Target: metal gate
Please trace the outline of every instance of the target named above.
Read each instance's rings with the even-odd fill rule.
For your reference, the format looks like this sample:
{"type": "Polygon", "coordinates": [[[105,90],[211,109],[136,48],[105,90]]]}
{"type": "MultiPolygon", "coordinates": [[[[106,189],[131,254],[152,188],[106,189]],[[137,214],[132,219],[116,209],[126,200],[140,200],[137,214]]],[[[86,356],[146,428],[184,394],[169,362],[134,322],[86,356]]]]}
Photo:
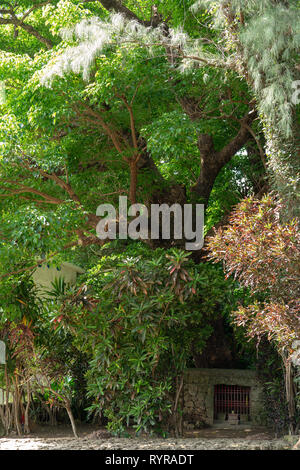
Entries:
{"type": "Polygon", "coordinates": [[[229,413],[234,413],[240,415],[246,415],[250,416],[250,387],[246,387],[234,385],[227,385],[222,384],[214,386],[214,415],[216,420],[219,414],[225,414],[225,420],[229,413]]]}

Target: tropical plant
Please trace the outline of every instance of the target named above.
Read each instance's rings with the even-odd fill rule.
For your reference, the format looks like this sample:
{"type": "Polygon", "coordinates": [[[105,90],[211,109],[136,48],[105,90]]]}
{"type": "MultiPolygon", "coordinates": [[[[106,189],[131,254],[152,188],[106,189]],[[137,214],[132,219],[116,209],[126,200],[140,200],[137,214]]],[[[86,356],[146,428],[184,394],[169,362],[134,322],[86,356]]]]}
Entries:
{"type": "Polygon", "coordinates": [[[298,221],[295,219],[289,222],[283,222],[280,217],[282,210],[282,203],[273,196],[265,196],[261,201],[250,198],[244,200],[236,206],[229,219],[229,225],[224,228],[220,228],[209,240],[209,258],[223,263],[227,276],[234,275],[242,285],[250,288],[251,292],[261,294],[262,298],[247,306],[242,306],[234,313],[236,324],[245,326],[250,337],[255,337],[259,340],[266,335],[270,341],[274,341],[283,358],[286,368],[286,390],[289,407],[291,429],[295,428],[294,418],[295,412],[294,392],[291,377],[291,357],[294,352],[295,342],[300,336],[300,309],[299,298],[300,274],[299,265],[300,243],[298,221]]]}

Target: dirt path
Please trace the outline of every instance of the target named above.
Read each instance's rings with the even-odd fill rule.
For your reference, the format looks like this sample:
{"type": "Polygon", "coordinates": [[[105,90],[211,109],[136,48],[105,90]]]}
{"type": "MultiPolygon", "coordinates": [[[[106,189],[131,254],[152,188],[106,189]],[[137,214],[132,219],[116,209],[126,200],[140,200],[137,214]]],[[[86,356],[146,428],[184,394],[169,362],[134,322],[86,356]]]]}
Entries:
{"type": "Polygon", "coordinates": [[[119,439],[115,438],[101,441],[84,438],[75,439],[73,438],[60,438],[56,439],[46,438],[36,438],[10,439],[2,438],[0,441],[0,450],[170,450],[268,450],[277,450],[290,449],[288,443],[280,439],[262,441],[258,440],[226,439],[210,439],[206,438],[182,439],[119,439]]]}
{"type": "Polygon", "coordinates": [[[187,434],[184,438],[169,438],[165,439],[159,438],[142,437],[138,438],[117,438],[109,437],[106,432],[98,427],[85,425],[79,428],[79,439],[73,439],[70,428],[60,426],[53,428],[46,426],[37,428],[34,434],[21,438],[14,436],[0,438],[0,450],[170,450],[276,450],[291,449],[291,444],[282,439],[275,439],[271,433],[265,430],[249,428],[235,429],[210,428],[192,432],[187,434]]]}

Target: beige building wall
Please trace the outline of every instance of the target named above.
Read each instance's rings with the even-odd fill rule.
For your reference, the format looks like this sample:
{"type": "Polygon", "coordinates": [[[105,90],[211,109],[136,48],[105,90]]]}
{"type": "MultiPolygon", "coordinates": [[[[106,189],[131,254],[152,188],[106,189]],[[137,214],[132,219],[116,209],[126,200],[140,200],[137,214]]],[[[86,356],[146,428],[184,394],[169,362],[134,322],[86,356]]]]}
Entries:
{"type": "MultiPolygon", "coordinates": [[[[0,390],[0,406],[6,403],[6,394],[5,389],[4,391],[1,387],[0,390]]],[[[13,396],[10,392],[8,399],[9,403],[13,403],[13,396]]]]}
{"type": "Polygon", "coordinates": [[[44,292],[52,289],[52,282],[59,277],[63,277],[66,283],[71,285],[75,283],[78,275],[84,273],[84,270],[77,266],[70,263],[64,262],[58,267],[50,265],[44,264],[37,268],[33,274],[32,277],[34,281],[40,292],[41,296],[45,296],[44,292]]]}

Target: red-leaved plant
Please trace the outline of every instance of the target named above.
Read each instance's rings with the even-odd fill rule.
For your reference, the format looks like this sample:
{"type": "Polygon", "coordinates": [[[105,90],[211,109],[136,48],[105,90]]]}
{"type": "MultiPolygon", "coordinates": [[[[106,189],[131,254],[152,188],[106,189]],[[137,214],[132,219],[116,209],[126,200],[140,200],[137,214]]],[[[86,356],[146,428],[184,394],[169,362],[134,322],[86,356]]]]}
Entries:
{"type": "Polygon", "coordinates": [[[252,293],[262,293],[264,298],[261,302],[255,301],[252,305],[241,307],[234,314],[236,324],[246,326],[249,336],[259,338],[267,334],[270,340],[275,340],[279,349],[293,353],[292,345],[295,340],[300,339],[300,246],[299,223],[296,219],[286,222],[281,222],[282,203],[271,195],[267,195],[261,200],[256,200],[252,197],[246,199],[237,205],[231,215],[227,226],[218,229],[213,236],[208,239],[209,258],[217,262],[222,261],[227,276],[233,275],[243,285],[250,288],[252,293]]]}

